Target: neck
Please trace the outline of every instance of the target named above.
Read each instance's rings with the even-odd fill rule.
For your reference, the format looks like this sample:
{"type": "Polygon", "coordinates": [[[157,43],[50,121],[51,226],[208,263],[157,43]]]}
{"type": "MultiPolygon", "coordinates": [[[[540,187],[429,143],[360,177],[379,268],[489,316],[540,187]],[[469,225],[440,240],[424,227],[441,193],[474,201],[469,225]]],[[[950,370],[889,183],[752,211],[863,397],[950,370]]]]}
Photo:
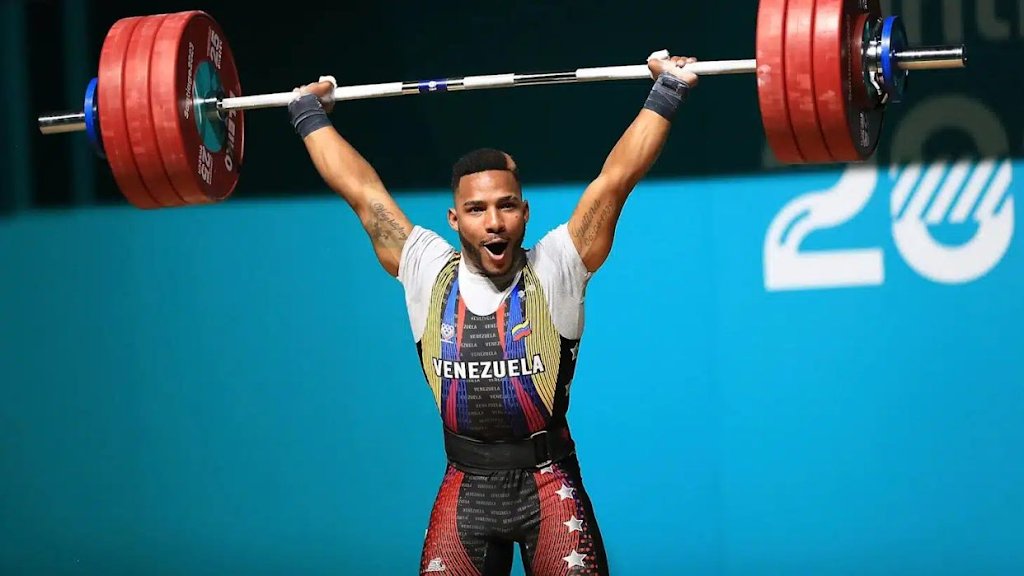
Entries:
{"type": "Polygon", "coordinates": [[[465,251],[462,259],[467,269],[485,279],[490,283],[498,290],[503,290],[512,284],[525,262],[525,252],[521,249],[516,251],[516,257],[512,265],[508,271],[503,274],[495,276],[486,273],[469,258],[465,258],[465,251]]]}

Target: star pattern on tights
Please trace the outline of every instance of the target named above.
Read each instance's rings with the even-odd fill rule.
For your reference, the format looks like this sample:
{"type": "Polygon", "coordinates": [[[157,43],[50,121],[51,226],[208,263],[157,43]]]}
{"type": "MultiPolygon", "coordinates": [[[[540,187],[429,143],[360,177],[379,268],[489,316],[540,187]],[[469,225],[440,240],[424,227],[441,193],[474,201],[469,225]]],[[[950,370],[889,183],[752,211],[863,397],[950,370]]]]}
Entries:
{"type": "Polygon", "coordinates": [[[573,497],[573,489],[567,486],[563,483],[560,489],[556,493],[560,496],[560,500],[568,499],[573,497]]]}
{"type": "Polygon", "coordinates": [[[563,560],[568,563],[568,567],[585,567],[583,560],[586,556],[582,554],[580,554],[574,549],[569,555],[563,558],[563,560]]]}
{"type": "Polygon", "coordinates": [[[563,524],[567,526],[570,533],[574,531],[582,531],[582,520],[576,518],[574,514],[569,521],[563,522],[563,524]]]}

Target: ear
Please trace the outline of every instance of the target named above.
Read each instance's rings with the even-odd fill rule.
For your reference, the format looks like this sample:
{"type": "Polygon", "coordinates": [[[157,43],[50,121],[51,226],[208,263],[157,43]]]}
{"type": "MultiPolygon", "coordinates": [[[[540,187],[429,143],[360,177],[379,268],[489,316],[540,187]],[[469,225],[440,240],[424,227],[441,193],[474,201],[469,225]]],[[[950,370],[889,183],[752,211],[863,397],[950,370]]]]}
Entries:
{"type": "Polygon", "coordinates": [[[530,212],[529,202],[525,200],[523,201],[524,209],[523,207],[524,213],[524,222],[529,222],[530,212]]]}
{"type": "Polygon", "coordinates": [[[454,208],[449,208],[448,211],[447,218],[449,225],[453,230],[458,231],[458,219],[456,211],[454,208]]]}

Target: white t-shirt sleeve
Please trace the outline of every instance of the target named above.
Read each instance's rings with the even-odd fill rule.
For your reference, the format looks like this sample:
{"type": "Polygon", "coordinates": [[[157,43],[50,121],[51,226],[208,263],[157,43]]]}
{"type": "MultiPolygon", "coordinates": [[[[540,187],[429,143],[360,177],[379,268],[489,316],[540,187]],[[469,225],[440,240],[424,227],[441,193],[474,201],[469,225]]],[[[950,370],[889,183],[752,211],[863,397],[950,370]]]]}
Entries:
{"type": "Polygon", "coordinates": [[[432,289],[437,275],[455,251],[451,244],[438,234],[420,226],[415,226],[404,244],[400,260],[397,278],[404,288],[407,308],[414,341],[419,341],[425,328],[432,289]]]}
{"type": "Polygon", "coordinates": [[[542,237],[529,253],[531,264],[544,291],[555,326],[563,337],[576,340],[582,336],[584,324],[584,299],[587,284],[592,275],[586,268],[569,234],[568,225],[563,223],[542,237]]]}

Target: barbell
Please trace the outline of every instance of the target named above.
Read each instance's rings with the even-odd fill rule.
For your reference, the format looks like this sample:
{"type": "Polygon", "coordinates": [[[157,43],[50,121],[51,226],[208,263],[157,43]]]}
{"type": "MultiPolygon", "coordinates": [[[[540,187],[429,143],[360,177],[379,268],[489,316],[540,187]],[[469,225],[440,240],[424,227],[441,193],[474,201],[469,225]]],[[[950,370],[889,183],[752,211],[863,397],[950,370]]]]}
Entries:
{"type": "MultiPolygon", "coordinates": [[[[294,91],[257,95],[243,95],[233,53],[220,26],[206,11],[190,11],[121,18],[110,27],[101,46],[97,76],[87,84],[82,111],[46,114],[37,119],[42,134],[85,131],[97,155],[107,161],[120,191],[135,208],[150,209],[216,203],[229,197],[235,189],[243,162],[245,110],[286,106],[294,97],[294,91]]],[[[686,66],[699,75],[754,73],[766,141],[778,160],[785,164],[814,164],[866,161],[876,150],[886,106],[901,101],[910,70],[962,68],[967,64],[965,45],[909,48],[903,23],[897,15],[882,16],[878,0],[760,0],[757,14],[755,59],[699,62],[686,66]]],[[[547,84],[652,79],[647,63],[527,74],[509,73],[336,87],[333,96],[337,101],[405,95],[547,84]]]]}

